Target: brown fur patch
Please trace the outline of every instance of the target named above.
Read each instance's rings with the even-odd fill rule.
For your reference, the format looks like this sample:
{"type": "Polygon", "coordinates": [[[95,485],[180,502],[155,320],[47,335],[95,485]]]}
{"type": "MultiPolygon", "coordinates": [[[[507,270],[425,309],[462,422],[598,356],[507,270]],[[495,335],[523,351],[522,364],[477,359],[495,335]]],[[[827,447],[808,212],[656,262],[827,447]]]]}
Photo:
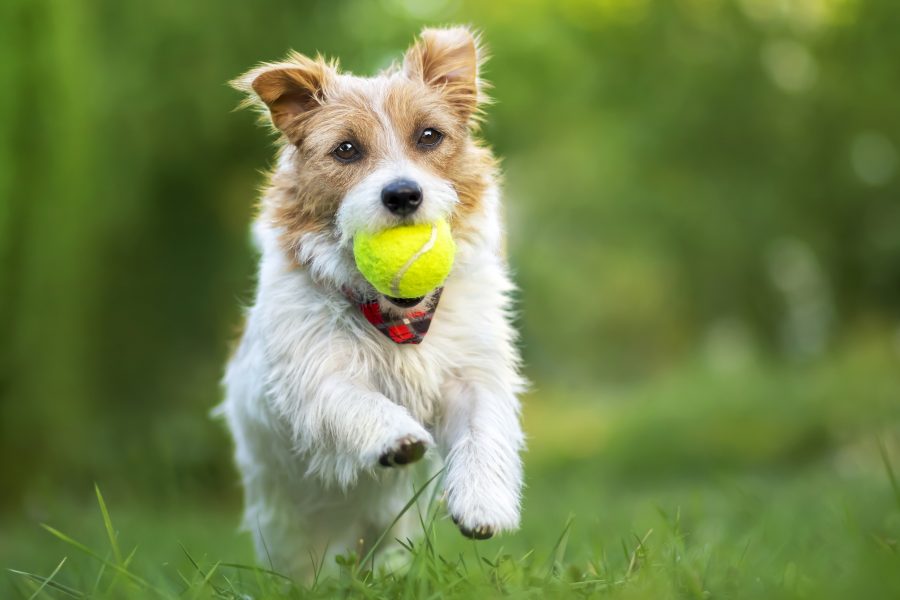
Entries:
{"type": "Polygon", "coordinates": [[[254,106],[262,109],[269,114],[271,124],[289,140],[296,141],[305,118],[312,111],[323,104],[329,88],[337,75],[338,67],[336,62],[328,62],[319,55],[314,60],[292,51],[283,62],[275,63],[264,63],[231,82],[232,87],[249,94],[242,106],[254,106]]]}
{"type": "Polygon", "coordinates": [[[411,79],[419,79],[429,86],[440,89],[449,107],[466,121],[476,112],[479,102],[479,84],[478,73],[484,52],[479,46],[479,38],[464,26],[445,29],[424,29],[417,40],[405,55],[403,70],[411,79]]]}
{"type": "Polygon", "coordinates": [[[352,88],[334,94],[322,105],[308,114],[296,128],[297,138],[294,169],[275,173],[264,197],[266,216],[283,231],[282,240],[290,255],[295,258],[301,239],[306,233],[327,231],[332,225],[341,201],[350,189],[371,172],[370,167],[376,157],[372,152],[385,142],[379,136],[381,126],[376,116],[352,88]],[[342,163],[331,155],[336,145],[349,140],[364,150],[365,156],[356,162],[342,163]]]}

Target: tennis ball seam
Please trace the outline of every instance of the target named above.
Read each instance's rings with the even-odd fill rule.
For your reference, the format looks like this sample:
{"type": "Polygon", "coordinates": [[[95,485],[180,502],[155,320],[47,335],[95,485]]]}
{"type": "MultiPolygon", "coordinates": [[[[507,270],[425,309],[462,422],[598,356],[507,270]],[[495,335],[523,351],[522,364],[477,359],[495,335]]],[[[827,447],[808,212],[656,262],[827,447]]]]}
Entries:
{"type": "Polygon", "coordinates": [[[391,280],[391,289],[392,295],[396,297],[400,296],[400,285],[403,277],[416,261],[433,248],[436,242],[438,233],[436,224],[432,224],[429,238],[421,248],[414,254],[407,261],[398,271],[391,280]]]}
{"type": "Polygon", "coordinates": [[[363,276],[380,294],[401,298],[410,298],[422,296],[441,285],[451,271],[456,250],[450,227],[446,220],[441,219],[431,223],[403,225],[374,232],[360,231],[354,236],[353,251],[357,266],[363,276]]]}

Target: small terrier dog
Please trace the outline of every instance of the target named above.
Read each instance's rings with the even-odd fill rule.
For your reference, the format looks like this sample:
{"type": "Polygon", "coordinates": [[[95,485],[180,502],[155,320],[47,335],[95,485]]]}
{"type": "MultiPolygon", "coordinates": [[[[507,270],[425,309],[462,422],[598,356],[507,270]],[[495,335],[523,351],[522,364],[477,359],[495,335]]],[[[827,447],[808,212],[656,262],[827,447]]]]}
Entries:
{"type": "MultiPolygon", "coordinates": [[[[232,433],[245,493],[245,527],[253,532],[259,557],[290,573],[308,572],[310,554],[324,558],[349,550],[364,551],[389,527],[413,494],[409,464],[438,452],[444,462],[444,498],[448,512],[464,536],[481,540],[518,527],[522,476],[518,394],[524,389],[510,316],[512,286],[505,258],[497,160],[474,136],[487,98],[479,72],[485,56],[477,38],[468,28],[424,29],[401,62],[370,78],[340,72],[337,63],[293,53],[283,62],[263,64],[232,82],[275,128],[281,141],[276,164],[264,188],[253,232],[261,257],[255,301],[248,312],[245,331],[225,374],[226,397],[219,409],[232,433]],[[380,296],[357,270],[352,251],[354,235],[410,223],[430,223],[448,219],[457,248],[454,266],[443,287],[421,298],[407,300],[380,296]]],[[[386,539],[409,535],[413,526],[411,510],[386,539]]]]}

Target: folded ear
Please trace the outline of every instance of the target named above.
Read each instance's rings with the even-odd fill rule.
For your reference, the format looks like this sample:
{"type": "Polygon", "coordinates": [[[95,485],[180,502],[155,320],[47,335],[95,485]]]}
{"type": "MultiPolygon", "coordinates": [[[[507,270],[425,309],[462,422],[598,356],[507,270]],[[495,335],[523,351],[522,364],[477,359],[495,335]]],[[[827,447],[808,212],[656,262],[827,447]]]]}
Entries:
{"type": "Polygon", "coordinates": [[[461,117],[467,120],[476,113],[479,104],[488,101],[483,92],[484,84],[479,78],[479,68],[485,57],[477,36],[467,28],[462,26],[443,29],[425,28],[404,57],[403,70],[408,77],[422,80],[427,84],[440,89],[442,93],[461,117]]]}
{"type": "Polygon", "coordinates": [[[315,60],[295,52],[291,52],[285,61],[278,63],[265,63],[232,81],[231,85],[235,88],[249,94],[243,105],[266,107],[273,125],[292,141],[296,141],[304,115],[324,103],[327,89],[336,74],[336,65],[328,63],[318,55],[315,60]]]}

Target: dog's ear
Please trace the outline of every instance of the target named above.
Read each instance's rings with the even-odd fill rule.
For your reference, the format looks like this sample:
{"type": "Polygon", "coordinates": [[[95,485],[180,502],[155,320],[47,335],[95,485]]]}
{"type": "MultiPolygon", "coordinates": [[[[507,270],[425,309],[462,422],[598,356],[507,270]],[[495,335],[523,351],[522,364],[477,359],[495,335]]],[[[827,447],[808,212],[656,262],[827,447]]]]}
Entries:
{"type": "Polygon", "coordinates": [[[231,86],[249,95],[242,106],[253,106],[261,108],[270,115],[271,123],[291,141],[296,142],[299,135],[300,126],[309,112],[313,110],[325,102],[327,89],[337,73],[337,64],[325,62],[321,56],[311,59],[299,53],[291,52],[285,61],[278,63],[265,63],[232,81],[231,86]]]}
{"type": "Polygon", "coordinates": [[[406,53],[403,65],[403,71],[408,77],[423,80],[426,84],[438,88],[457,113],[465,120],[478,115],[479,105],[488,101],[484,91],[486,85],[479,77],[480,67],[487,57],[481,44],[479,36],[466,27],[459,26],[445,29],[425,28],[419,37],[406,53]]]}

